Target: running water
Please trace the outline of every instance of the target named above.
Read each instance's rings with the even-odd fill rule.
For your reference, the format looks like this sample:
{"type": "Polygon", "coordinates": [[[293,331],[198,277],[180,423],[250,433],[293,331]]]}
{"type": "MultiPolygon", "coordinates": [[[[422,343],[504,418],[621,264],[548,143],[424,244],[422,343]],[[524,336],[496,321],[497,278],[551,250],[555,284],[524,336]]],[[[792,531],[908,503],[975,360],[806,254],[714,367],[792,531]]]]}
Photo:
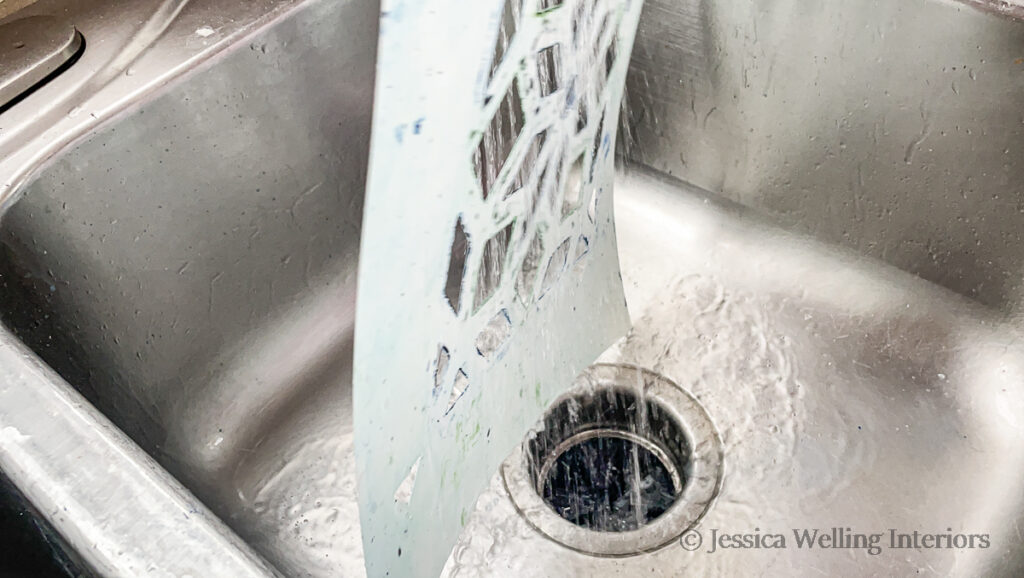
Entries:
{"type": "MultiPolygon", "coordinates": [[[[640,390],[607,388],[605,383],[595,389],[590,381],[594,376],[588,372],[582,379],[584,384],[573,389],[567,400],[556,404],[549,412],[544,423],[528,443],[528,455],[532,461],[527,468],[547,505],[558,515],[579,527],[599,532],[625,532],[641,528],[664,513],[675,500],[682,486],[683,473],[674,468],[668,456],[683,453],[657,445],[650,419],[659,419],[656,409],[646,397],[644,375],[640,373],[640,390]]],[[[671,432],[678,433],[678,428],[668,428],[671,432]]]]}
{"type": "MultiPolygon", "coordinates": [[[[647,447],[642,441],[652,439],[653,431],[644,375],[638,369],[631,396],[608,397],[606,411],[630,416],[620,431],[587,437],[586,431],[574,443],[556,439],[541,463],[532,463],[537,490],[554,512],[580,527],[602,532],[624,532],[639,529],[663,514],[682,493],[686,472],[674,472],[655,447],[647,447]]],[[[620,150],[630,152],[635,144],[633,112],[628,95],[604,108],[605,114],[596,115],[593,98],[601,99],[622,54],[626,54],[615,33],[618,11],[597,9],[599,3],[579,2],[573,4],[572,47],[559,44],[544,47],[535,55],[540,97],[548,97],[561,87],[566,87],[566,110],[576,121],[577,132],[594,125],[598,127],[591,143],[591,178],[601,150],[610,144],[604,130],[617,127],[620,150]]],[[[515,174],[510,192],[529,186],[534,206],[545,202],[544,196],[557,205],[556,191],[567,187],[562,208],[563,219],[580,204],[570,172],[582,173],[581,162],[570,162],[560,144],[549,147],[555,153],[542,156],[546,135],[544,131],[534,137],[523,164],[530,170],[537,166],[537,175],[515,174]]],[[[485,197],[490,193],[503,170],[502,164],[523,131],[522,101],[514,81],[500,102],[473,158],[485,197]]],[[[473,306],[479,308],[502,279],[502,266],[512,234],[511,226],[487,242],[473,306]]],[[[516,31],[523,7],[520,0],[506,1],[489,77],[494,77],[516,31]]],[[[564,241],[544,264],[532,264],[529,273],[535,277],[537,266],[545,266],[539,295],[543,296],[569,262],[569,240],[564,241]]],[[[577,246],[577,254],[585,254],[585,238],[577,246]]],[[[539,6],[545,10],[558,4],[541,1],[539,6]]],[[[532,284],[527,279],[518,279],[517,288],[532,284]]],[[[586,425],[571,422],[562,425],[586,429],[586,425]]],[[[591,221],[595,219],[592,208],[588,208],[591,221]]],[[[518,230],[532,230],[527,225],[518,230]]]]}
{"type": "MultiPolygon", "coordinates": [[[[655,370],[680,384],[701,400],[721,431],[727,455],[743,460],[733,475],[750,480],[776,476],[781,486],[794,474],[782,464],[791,463],[803,413],[798,377],[787,337],[780,330],[787,322],[766,298],[728,291],[714,279],[692,276],[679,279],[637,321],[631,333],[602,356],[601,362],[634,364],[655,370]]],[[[496,575],[509,576],[603,575],[613,568],[628,569],[640,559],[611,560],[575,553],[544,538],[515,510],[498,474],[480,500],[447,564],[444,575],[449,578],[496,575]]],[[[566,452],[580,484],[567,487],[578,502],[586,501],[580,490],[597,488],[590,480],[608,480],[617,466],[630,468],[616,477],[627,485],[590,499],[613,515],[584,517],[582,526],[601,531],[629,531],[657,519],[652,515],[677,497],[651,491],[665,485],[665,474],[645,459],[643,446],[615,441],[600,447],[593,445],[582,447],[578,457],[566,452]]],[[[633,395],[625,403],[635,411],[629,431],[639,437],[656,438],[657,416],[651,414],[643,372],[637,370],[635,382],[623,384],[633,395]]],[[[741,494],[735,487],[729,500],[716,506],[720,514],[734,520],[746,520],[758,496],[741,494]]],[[[653,576],[671,576],[679,567],[663,563],[653,576]]],[[[608,408],[624,409],[622,400],[612,400],[608,408]]]]}

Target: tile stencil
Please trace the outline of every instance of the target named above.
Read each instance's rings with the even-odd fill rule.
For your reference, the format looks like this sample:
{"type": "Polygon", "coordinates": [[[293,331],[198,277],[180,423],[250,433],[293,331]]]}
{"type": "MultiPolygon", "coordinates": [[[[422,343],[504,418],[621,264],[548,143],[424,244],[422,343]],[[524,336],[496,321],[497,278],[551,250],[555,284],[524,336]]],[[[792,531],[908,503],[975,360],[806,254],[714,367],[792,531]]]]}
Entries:
{"type": "Polygon", "coordinates": [[[570,386],[574,377],[628,328],[612,219],[613,156],[619,107],[642,0],[383,0],[371,152],[360,259],[354,367],[355,446],[364,548],[368,576],[437,576],[480,493],[497,468],[553,398],[570,386]]]}

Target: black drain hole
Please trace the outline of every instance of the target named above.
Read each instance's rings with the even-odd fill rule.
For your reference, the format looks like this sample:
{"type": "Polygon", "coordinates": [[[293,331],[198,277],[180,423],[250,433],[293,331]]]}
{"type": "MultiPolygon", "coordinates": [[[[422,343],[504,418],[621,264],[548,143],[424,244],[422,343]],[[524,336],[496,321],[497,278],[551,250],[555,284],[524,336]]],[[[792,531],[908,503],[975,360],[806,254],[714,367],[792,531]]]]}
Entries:
{"type": "Polygon", "coordinates": [[[528,453],[526,463],[533,487],[546,504],[562,518],[584,529],[600,532],[626,532],[636,530],[652,522],[669,510],[686,488],[691,472],[691,443],[677,416],[656,398],[638,394],[637,388],[624,386],[593,389],[565,399],[553,406],[544,417],[542,428],[532,434],[525,447],[528,453]]]}
{"type": "Polygon", "coordinates": [[[675,487],[669,467],[653,452],[640,443],[622,437],[603,436],[590,438],[573,445],[556,458],[544,481],[542,497],[547,504],[564,519],[587,529],[603,532],[623,532],[635,530],[651,522],[660,516],[676,501],[680,488],[675,487]]]}

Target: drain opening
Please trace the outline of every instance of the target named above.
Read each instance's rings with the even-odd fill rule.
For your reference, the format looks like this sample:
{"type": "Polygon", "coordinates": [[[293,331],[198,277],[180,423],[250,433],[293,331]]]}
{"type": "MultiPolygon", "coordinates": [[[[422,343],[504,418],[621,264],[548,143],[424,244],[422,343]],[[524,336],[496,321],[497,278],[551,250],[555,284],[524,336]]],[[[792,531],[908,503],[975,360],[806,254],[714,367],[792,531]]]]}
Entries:
{"type": "Polygon", "coordinates": [[[541,534],[576,551],[603,556],[630,556],[662,548],[698,522],[713,502],[720,488],[723,458],[721,440],[711,420],[696,399],[668,379],[639,367],[599,364],[583,372],[574,388],[556,400],[522,445],[501,467],[505,486],[519,513],[541,534]]]}
{"type": "Polygon", "coordinates": [[[579,526],[597,531],[621,532],[634,530],[661,516],[676,499],[681,490],[673,478],[670,468],[653,452],[639,442],[613,435],[589,438],[574,445],[558,456],[543,481],[543,500],[563,518],[579,526]]]}
{"type": "Polygon", "coordinates": [[[690,443],[684,431],[657,399],[642,399],[635,388],[616,387],[571,397],[555,405],[546,415],[543,428],[529,441],[530,472],[538,492],[546,504],[560,516],[578,526],[598,532],[628,532],[649,524],[666,512],[682,493],[689,473],[690,443]]]}

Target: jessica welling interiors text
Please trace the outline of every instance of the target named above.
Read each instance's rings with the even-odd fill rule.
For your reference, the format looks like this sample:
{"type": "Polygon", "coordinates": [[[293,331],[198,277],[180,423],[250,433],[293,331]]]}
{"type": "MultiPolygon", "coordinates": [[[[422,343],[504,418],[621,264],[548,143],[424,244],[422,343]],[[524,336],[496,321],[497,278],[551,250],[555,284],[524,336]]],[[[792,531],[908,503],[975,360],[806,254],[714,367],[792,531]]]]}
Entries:
{"type": "Polygon", "coordinates": [[[985,549],[991,546],[989,533],[958,533],[949,528],[944,532],[937,533],[891,529],[881,532],[869,533],[857,532],[848,527],[832,527],[828,528],[795,528],[785,532],[762,532],[759,527],[747,533],[731,533],[714,529],[705,530],[707,536],[696,530],[691,530],[682,535],[679,543],[685,550],[696,551],[704,544],[706,553],[715,553],[720,550],[735,549],[784,549],[793,547],[801,549],[832,549],[843,550],[860,549],[871,555],[879,555],[883,549],[985,549]]]}

